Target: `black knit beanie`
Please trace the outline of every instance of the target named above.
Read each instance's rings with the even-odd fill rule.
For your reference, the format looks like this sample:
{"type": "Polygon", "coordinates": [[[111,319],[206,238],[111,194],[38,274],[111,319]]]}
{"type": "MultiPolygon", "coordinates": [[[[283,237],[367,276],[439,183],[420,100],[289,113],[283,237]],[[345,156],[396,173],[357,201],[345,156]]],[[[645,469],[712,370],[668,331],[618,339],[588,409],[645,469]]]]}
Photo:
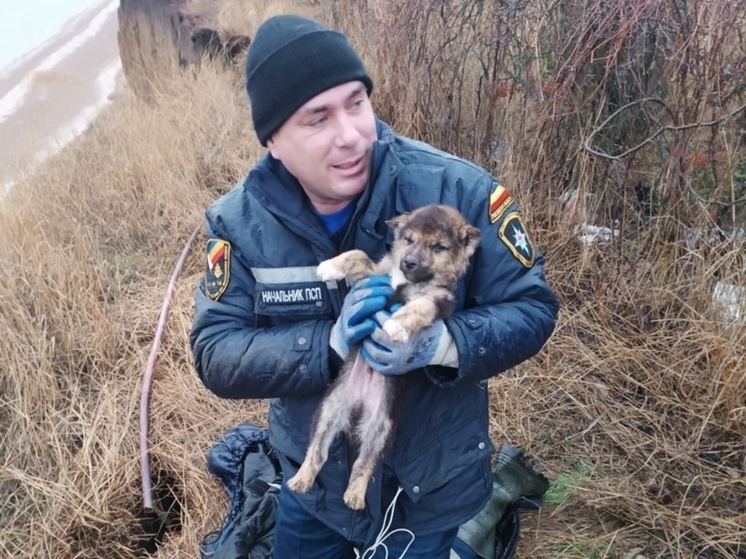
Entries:
{"type": "Polygon", "coordinates": [[[343,35],[316,22],[297,15],[280,15],[271,18],[262,23],[251,42],[246,61],[246,84],[251,106],[254,127],[261,144],[265,146],[273,133],[300,107],[315,96],[333,87],[355,80],[364,82],[369,95],[372,91],[373,84],[357,54],[343,35]]]}

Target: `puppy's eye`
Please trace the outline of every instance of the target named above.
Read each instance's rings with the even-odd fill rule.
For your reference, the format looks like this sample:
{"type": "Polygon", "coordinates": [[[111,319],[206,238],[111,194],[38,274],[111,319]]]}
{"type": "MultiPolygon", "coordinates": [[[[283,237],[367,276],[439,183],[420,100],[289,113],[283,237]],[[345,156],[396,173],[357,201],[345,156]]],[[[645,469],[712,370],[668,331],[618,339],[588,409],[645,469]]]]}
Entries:
{"type": "Polygon", "coordinates": [[[441,253],[448,250],[447,246],[441,243],[436,243],[438,244],[433,245],[432,250],[435,253],[441,253]]]}
{"type": "Polygon", "coordinates": [[[409,237],[404,237],[403,239],[407,245],[412,245],[414,242],[413,238],[409,237]]]}

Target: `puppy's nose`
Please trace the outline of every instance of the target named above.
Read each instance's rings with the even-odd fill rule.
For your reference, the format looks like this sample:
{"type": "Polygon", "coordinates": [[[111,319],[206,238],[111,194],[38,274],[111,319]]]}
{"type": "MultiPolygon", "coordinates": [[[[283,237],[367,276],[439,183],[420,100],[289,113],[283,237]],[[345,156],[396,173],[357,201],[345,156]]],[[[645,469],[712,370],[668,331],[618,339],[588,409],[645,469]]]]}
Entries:
{"type": "Polygon", "coordinates": [[[419,258],[415,255],[410,254],[406,256],[403,260],[404,267],[408,270],[412,270],[419,265],[419,258]]]}

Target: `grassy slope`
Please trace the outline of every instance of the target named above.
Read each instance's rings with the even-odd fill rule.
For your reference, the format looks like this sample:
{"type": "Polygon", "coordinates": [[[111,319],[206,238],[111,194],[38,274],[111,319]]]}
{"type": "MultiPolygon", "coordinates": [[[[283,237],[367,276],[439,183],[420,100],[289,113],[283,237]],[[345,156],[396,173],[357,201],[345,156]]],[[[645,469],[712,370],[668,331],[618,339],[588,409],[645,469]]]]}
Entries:
{"type": "MultiPolygon", "coordinates": [[[[142,534],[137,440],[140,381],[169,277],[187,238],[201,223],[204,208],[242,176],[262,152],[252,134],[240,74],[208,64],[198,73],[163,85],[161,94],[148,105],[126,96],[114,104],[87,133],[16,188],[0,209],[0,297],[0,420],[6,428],[0,446],[0,554],[15,557],[142,557],[135,540],[142,534]]],[[[737,259],[744,246],[700,249],[677,253],[675,241],[637,240],[614,246],[582,246],[572,233],[573,218],[554,215],[555,197],[538,198],[520,184],[521,171],[534,163],[529,151],[516,150],[507,155],[501,173],[533,225],[534,240],[547,254],[547,276],[564,305],[556,334],[538,357],[491,382],[493,441],[509,441],[536,456],[555,483],[540,514],[526,514],[520,557],[635,557],[696,557],[740,557],[736,545],[745,541],[744,504],[745,328],[720,324],[709,300],[713,272],[744,284],[737,259]]],[[[220,524],[226,505],[220,489],[204,468],[204,454],[225,430],[242,421],[264,422],[265,402],[223,402],[206,391],[193,374],[187,340],[191,320],[193,291],[202,274],[201,235],[179,283],[156,371],[151,413],[153,469],[158,494],[171,492],[179,499],[181,530],[169,533],[158,557],[194,557],[200,538],[220,524]]],[[[417,115],[392,112],[397,96],[378,65],[376,103],[401,131],[418,131],[417,115]]],[[[510,134],[527,133],[517,125],[510,134]]]]}

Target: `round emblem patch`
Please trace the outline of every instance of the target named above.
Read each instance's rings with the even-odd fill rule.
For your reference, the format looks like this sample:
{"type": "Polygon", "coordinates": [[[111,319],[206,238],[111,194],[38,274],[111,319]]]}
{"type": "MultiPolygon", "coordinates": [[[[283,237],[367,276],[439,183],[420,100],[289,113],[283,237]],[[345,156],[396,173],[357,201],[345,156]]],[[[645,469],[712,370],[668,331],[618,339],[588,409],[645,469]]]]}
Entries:
{"type": "Polygon", "coordinates": [[[511,252],[525,267],[529,267],[533,266],[535,259],[535,252],[524,226],[517,212],[512,212],[506,216],[500,227],[498,235],[511,252]]]}

